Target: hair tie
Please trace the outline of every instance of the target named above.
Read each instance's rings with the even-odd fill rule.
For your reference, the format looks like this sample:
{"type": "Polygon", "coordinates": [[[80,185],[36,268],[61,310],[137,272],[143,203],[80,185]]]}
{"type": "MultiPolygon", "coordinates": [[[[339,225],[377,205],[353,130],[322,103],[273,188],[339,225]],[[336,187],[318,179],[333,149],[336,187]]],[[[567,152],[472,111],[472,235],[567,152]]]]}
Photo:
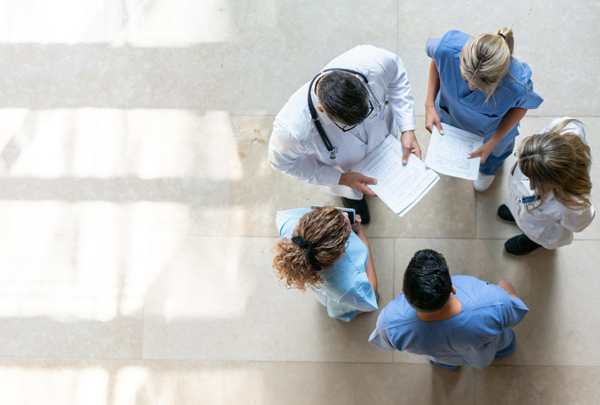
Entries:
{"type": "Polygon", "coordinates": [[[503,34],[499,32],[498,31],[498,35],[499,35],[503,38],[504,38],[505,41],[507,41],[507,40],[504,34],[503,34]]]}
{"type": "Polygon", "coordinates": [[[313,244],[309,241],[305,240],[302,236],[296,236],[292,238],[292,242],[296,244],[298,246],[303,249],[306,249],[308,258],[310,263],[317,271],[321,270],[320,265],[316,264],[315,255],[313,249],[313,244]]]}

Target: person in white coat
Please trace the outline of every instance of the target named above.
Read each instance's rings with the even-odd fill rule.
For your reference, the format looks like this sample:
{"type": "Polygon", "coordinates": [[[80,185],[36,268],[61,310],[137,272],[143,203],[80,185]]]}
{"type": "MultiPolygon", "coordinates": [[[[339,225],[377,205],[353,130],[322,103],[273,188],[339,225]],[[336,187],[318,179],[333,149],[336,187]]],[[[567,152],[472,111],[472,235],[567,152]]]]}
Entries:
{"type": "Polygon", "coordinates": [[[540,247],[553,249],[570,244],[573,239],[573,232],[580,232],[590,225],[595,215],[595,210],[590,199],[592,185],[590,178],[591,154],[582,122],[568,117],[554,119],[541,133],[525,139],[517,152],[518,160],[511,170],[509,181],[509,193],[505,203],[498,208],[498,215],[505,220],[515,223],[524,233],[508,240],[505,244],[506,252],[515,255],[525,255],[540,247]]]}
{"type": "Polygon", "coordinates": [[[407,75],[400,58],[391,52],[368,45],[362,45],[354,48],[331,61],[315,78],[296,91],[276,117],[269,145],[269,159],[273,168],[300,180],[319,185],[332,194],[342,197],[344,206],[355,209],[362,218],[362,224],[370,222],[370,214],[363,194],[375,196],[368,184],[376,184],[376,180],[350,170],[390,135],[398,137],[398,126],[401,133],[400,140],[404,149],[403,161],[407,162],[410,152],[421,158],[421,151],[415,136],[414,100],[407,75]]]}

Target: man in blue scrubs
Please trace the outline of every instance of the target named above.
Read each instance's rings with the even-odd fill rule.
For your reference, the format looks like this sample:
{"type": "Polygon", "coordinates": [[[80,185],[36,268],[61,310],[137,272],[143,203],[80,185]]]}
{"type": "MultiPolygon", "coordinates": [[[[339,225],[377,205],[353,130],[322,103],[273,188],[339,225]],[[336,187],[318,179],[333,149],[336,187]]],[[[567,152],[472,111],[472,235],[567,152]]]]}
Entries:
{"type": "Polygon", "coordinates": [[[504,281],[494,285],[469,276],[457,276],[451,277],[444,257],[438,252],[429,249],[418,251],[411,260],[405,272],[403,283],[403,293],[383,309],[378,319],[376,328],[368,339],[371,343],[385,350],[398,350],[426,356],[432,364],[451,371],[462,365],[468,365],[479,369],[487,367],[494,359],[500,359],[513,353],[515,349],[515,335],[512,330],[525,316],[529,310],[517,295],[512,285],[504,281]]]}

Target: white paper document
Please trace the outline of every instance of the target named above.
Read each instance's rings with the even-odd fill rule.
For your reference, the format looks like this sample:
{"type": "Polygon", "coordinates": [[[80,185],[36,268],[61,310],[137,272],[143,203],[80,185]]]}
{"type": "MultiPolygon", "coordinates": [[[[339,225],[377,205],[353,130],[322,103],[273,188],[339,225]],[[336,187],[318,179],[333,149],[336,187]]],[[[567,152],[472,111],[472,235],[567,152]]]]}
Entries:
{"type": "Polygon", "coordinates": [[[412,153],[406,165],[402,164],[402,147],[399,141],[393,136],[388,136],[384,141],[359,163],[353,167],[352,171],[361,173],[366,176],[376,178],[379,183],[368,186],[377,194],[379,198],[397,214],[403,216],[433,187],[440,177],[433,171],[426,168],[425,164],[412,153]]]}
{"type": "Polygon", "coordinates": [[[476,180],[479,170],[481,157],[470,159],[466,156],[479,148],[483,143],[483,137],[468,132],[451,126],[446,124],[442,124],[444,135],[440,135],[434,124],[425,162],[426,166],[441,174],[471,180],[476,180]]]}

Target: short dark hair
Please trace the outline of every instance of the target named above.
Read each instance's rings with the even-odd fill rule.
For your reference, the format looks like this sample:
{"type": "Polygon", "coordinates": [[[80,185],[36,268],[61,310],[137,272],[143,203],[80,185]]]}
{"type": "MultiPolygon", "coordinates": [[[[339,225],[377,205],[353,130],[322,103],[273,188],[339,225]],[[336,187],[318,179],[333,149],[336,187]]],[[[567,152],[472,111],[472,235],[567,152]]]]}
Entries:
{"type": "Polygon", "coordinates": [[[409,263],[405,272],[403,282],[403,291],[408,303],[414,308],[419,311],[428,313],[437,311],[444,307],[450,296],[452,289],[452,283],[449,271],[444,256],[436,251],[429,249],[417,251],[409,263]]]}
{"type": "Polygon", "coordinates": [[[370,109],[369,104],[369,93],[362,81],[352,74],[342,71],[334,71],[325,75],[319,80],[317,88],[317,96],[321,106],[328,117],[339,124],[349,126],[358,125],[367,118],[370,109]]]}

